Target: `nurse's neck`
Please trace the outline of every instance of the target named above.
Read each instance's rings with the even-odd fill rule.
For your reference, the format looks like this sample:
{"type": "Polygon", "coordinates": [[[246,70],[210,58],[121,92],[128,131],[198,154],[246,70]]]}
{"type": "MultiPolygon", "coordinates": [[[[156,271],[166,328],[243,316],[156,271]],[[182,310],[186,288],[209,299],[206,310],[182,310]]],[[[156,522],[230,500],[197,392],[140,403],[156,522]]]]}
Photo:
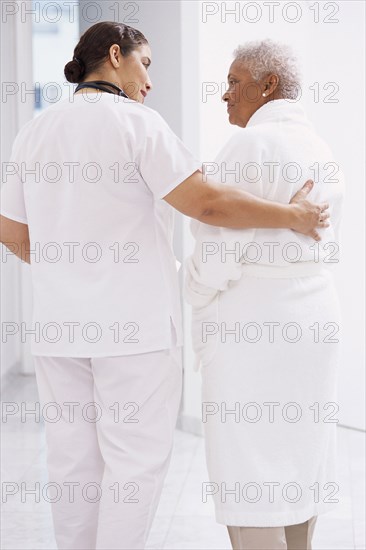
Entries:
{"type": "MultiPolygon", "coordinates": [[[[87,82],[103,81],[112,83],[122,89],[121,83],[116,80],[115,71],[110,71],[106,70],[104,71],[91,73],[86,80],[81,81],[80,84],[87,84],[87,82]]],[[[91,88],[85,87],[74,94],[77,95],[84,93],[84,92],[88,94],[93,93],[97,94],[100,93],[109,93],[104,91],[91,88]]],[[[111,87],[110,90],[117,95],[117,91],[111,87]]]]}

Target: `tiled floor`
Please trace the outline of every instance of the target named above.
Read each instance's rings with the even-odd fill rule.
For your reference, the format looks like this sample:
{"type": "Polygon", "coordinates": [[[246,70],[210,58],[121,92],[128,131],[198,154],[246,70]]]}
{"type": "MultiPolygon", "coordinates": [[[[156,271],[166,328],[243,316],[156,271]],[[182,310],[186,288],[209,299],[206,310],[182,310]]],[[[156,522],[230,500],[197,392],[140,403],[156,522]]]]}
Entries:
{"type": "MultiPolygon", "coordinates": [[[[205,465],[203,439],[177,430],[172,460],[159,507],[149,539],[148,549],[175,550],[182,549],[230,549],[230,543],[225,528],[215,522],[212,503],[202,504],[200,490],[202,479],[208,479],[205,465]]],[[[314,550],[334,550],[365,549],[364,444],[365,438],[363,433],[339,427],[338,436],[339,447],[338,454],[342,492],[339,506],[335,511],[319,517],[314,539],[314,550]]],[[[20,413],[11,416],[7,422],[2,421],[2,484],[12,479],[15,490],[23,480],[28,487],[37,480],[41,486],[47,482],[44,432],[43,423],[21,422],[20,413]]],[[[23,504],[9,496],[3,507],[1,549],[6,550],[56,550],[52,529],[50,505],[41,500],[38,504],[28,498],[23,504]]],[[[14,401],[27,403],[30,408],[38,399],[35,377],[15,377],[2,399],[6,402],[14,401]]]]}

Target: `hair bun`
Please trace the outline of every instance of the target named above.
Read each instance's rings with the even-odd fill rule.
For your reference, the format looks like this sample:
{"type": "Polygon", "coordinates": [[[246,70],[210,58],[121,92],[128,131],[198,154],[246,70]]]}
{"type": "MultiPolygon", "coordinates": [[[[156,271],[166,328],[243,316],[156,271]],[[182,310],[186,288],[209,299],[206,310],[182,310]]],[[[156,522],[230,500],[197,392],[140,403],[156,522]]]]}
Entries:
{"type": "Polygon", "coordinates": [[[67,80],[72,83],[79,83],[85,73],[85,66],[80,59],[74,57],[74,59],[66,64],[64,69],[64,73],[67,80]]]}

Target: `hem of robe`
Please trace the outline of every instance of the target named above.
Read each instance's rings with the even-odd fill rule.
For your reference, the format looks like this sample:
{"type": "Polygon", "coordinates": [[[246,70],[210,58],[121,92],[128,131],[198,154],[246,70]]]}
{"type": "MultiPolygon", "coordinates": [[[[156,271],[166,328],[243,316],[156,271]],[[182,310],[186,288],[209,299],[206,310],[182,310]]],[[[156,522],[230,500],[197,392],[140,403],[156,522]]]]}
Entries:
{"type": "Polygon", "coordinates": [[[215,508],[215,515],[217,523],[230,526],[245,527],[261,527],[265,528],[272,527],[281,527],[303,523],[312,517],[329,512],[334,510],[339,503],[320,503],[317,505],[313,505],[295,512],[261,513],[248,513],[247,511],[237,512],[231,512],[227,510],[215,508]]]}

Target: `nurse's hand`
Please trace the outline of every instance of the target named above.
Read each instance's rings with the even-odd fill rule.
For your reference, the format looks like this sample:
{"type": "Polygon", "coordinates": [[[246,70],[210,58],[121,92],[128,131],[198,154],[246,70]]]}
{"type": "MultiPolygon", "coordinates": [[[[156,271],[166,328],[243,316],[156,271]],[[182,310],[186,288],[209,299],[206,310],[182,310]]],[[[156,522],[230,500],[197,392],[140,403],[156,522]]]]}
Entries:
{"type": "Polygon", "coordinates": [[[317,228],[325,228],[330,226],[329,222],[327,221],[330,216],[328,211],[329,207],[328,203],[315,204],[307,200],[307,196],[314,186],[314,182],[312,180],[308,180],[304,185],[293,197],[289,204],[297,210],[297,215],[295,218],[295,225],[291,228],[296,231],[309,236],[313,238],[317,241],[321,240],[317,228]]]}

